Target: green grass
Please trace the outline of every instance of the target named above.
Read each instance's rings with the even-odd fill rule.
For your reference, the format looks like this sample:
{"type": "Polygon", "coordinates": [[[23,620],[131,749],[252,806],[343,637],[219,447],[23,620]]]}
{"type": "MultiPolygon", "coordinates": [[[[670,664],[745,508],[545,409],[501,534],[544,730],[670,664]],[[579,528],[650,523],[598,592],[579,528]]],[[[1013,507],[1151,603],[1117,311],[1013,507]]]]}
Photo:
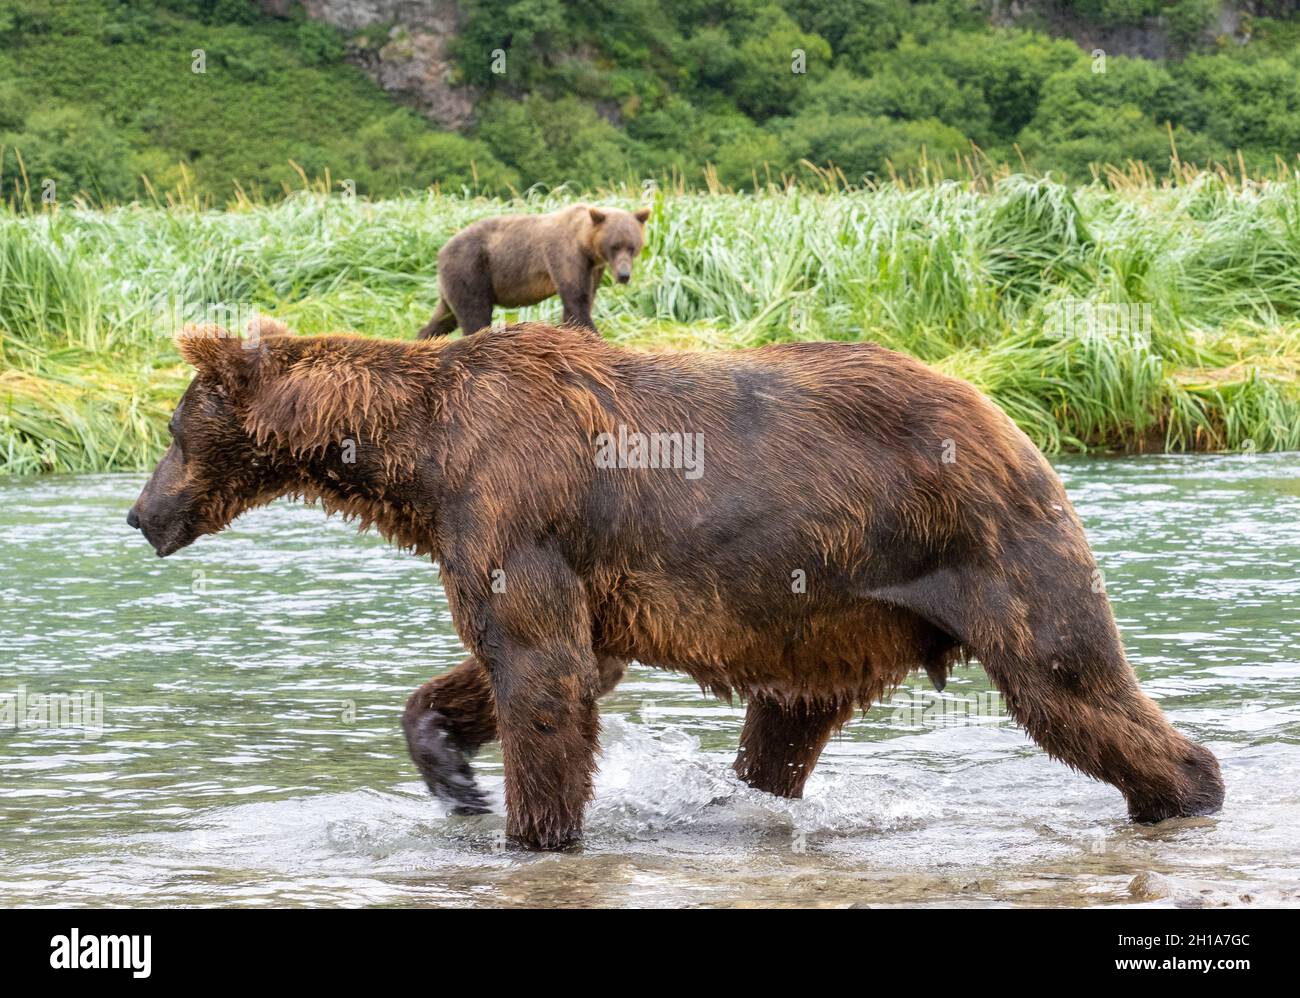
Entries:
{"type": "MultiPolygon", "coordinates": [[[[595,317],[606,337],[626,345],[730,348],[801,339],[871,340],[910,353],[982,388],[1046,450],[1300,449],[1300,181],[1238,182],[1219,174],[1199,174],[1173,187],[1122,177],[1076,189],[1020,176],[852,191],[796,189],[759,194],[659,193],[633,285],[602,290],[595,317]],[[1136,336],[1093,334],[1058,321],[1069,302],[1141,307],[1151,320],[1136,336]]],[[[307,333],[349,328],[378,336],[409,337],[426,320],[436,298],[435,251],[451,234],[477,218],[511,210],[542,211],[564,202],[558,194],[510,202],[429,194],[373,203],[307,191],[276,204],[239,203],[220,213],[181,206],[0,214],[0,472],[145,469],[160,452],[170,409],[189,376],[169,339],[177,306],[200,311],[214,303],[249,303],[307,333]]],[[[557,301],[505,314],[510,318],[559,318],[557,301]]]]}

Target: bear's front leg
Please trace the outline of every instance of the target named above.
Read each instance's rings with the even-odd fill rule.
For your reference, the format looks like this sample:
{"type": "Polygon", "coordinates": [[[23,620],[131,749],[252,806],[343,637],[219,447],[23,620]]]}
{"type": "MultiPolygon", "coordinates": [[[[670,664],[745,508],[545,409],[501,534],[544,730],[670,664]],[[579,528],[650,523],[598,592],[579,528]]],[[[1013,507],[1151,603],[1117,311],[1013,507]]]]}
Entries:
{"type": "Polygon", "coordinates": [[[454,814],[475,814],[488,812],[487,802],[474,777],[468,758],[484,744],[497,738],[497,727],[494,701],[486,669],[476,657],[471,656],[447,673],[421,686],[409,697],[403,717],[403,728],[411,756],[430,791],[435,797],[452,803],[454,814]]]}
{"type": "Polygon", "coordinates": [[[536,550],[508,559],[490,587],[458,580],[455,609],[476,619],[461,632],[476,636],[474,651],[485,664],[493,692],[505,771],[507,834],[528,847],[543,849],[561,849],[580,838],[585,807],[591,796],[599,727],[597,701],[602,689],[601,670],[591,645],[591,624],[583,584],[559,557],[536,550]]]}
{"type": "Polygon", "coordinates": [[[599,726],[594,655],[566,643],[548,642],[538,646],[514,646],[494,664],[493,671],[505,772],[507,834],[530,848],[560,849],[580,839],[585,807],[591,797],[599,726]]]}
{"type": "Polygon", "coordinates": [[[597,331],[591,312],[594,297],[584,291],[569,293],[561,291],[563,310],[562,324],[576,328],[597,331]]]}
{"type": "Polygon", "coordinates": [[[565,256],[548,259],[548,271],[560,297],[563,308],[562,324],[595,332],[596,328],[591,314],[601,269],[592,266],[582,258],[565,256]]]}

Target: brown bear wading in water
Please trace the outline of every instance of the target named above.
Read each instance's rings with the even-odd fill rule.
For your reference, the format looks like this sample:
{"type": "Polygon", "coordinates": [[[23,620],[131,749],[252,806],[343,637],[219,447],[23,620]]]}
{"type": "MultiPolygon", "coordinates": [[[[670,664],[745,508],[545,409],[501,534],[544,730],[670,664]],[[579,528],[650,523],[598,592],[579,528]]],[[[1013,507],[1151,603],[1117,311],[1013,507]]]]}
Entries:
{"type": "Polygon", "coordinates": [[[630,281],[634,260],[642,248],[649,209],[632,211],[576,205],[545,215],[511,215],[477,221],[452,237],[438,253],[438,279],[441,298],[428,324],[417,334],[420,339],[444,335],[459,327],[468,335],[490,326],[493,306],[514,308],[532,305],[558,294],[563,304],[563,323],[595,330],[591,310],[606,266],[620,284],[630,281]]]}
{"type": "Polygon", "coordinates": [[[1119,789],[1139,821],[1213,812],[1224,788],[1214,755],[1177,732],[1139,688],[1128,664],[1079,521],[1051,467],[1007,417],[974,389],[904,356],[870,344],[800,343],[721,353],[639,353],[617,348],[586,332],[530,323],[487,337],[400,343],[349,336],[264,336],[255,345],[219,336],[187,335],[180,349],[198,371],[172,418],[174,439],[127,518],[163,556],[222,528],[243,511],[284,495],[302,496],[376,526],[397,544],[438,559],[455,624],[470,656],[411,695],[403,721],[412,757],[432,792],[466,812],[486,806],[466,759],[489,740],[503,744],[508,834],[533,847],[558,848],[578,838],[595,768],[599,697],[617,683],[628,660],[684,672],[715,694],[748,702],[735,770],[750,786],[797,798],[831,733],[919,668],[941,683],[957,659],[978,657],[1021,726],[1052,756],[1119,789]],[[611,447],[657,434],[677,435],[676,461],[609,460],[611,447]]]}

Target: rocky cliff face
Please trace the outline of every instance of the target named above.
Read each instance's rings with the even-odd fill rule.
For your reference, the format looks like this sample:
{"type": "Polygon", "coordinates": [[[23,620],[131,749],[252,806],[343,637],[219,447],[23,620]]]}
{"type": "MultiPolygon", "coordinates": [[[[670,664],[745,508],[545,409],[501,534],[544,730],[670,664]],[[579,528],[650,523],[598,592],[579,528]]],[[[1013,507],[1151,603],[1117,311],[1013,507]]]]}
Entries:
{"type": "MultiPolygon", "coordinates": [[[[1148,17],[1136,24],[1102,24],[1080,18],[1057,0],[984,0],[992,24],[1003,27],[1014,26],[1039,29],[1055,36],[1070,38],[1088,53],[1100,49],[1108,55],[1121,55],[1157,59],[1177,58],[1183,54],[1183,47],[1173,38],[1166,18],[1159,16],[1148,17]]],[[[1252,18],[1292,15],[1300,4],[1295,0],[1224,0],[1202,30],[1201,43],[1224,41],[1246,44],[1250,39],[1252,18]]]]}
{"type": "MultiPolygon", "coordinates": [[[[340,28],[348,37],[349,54],[382,88],[403,98],[432,121],[447,129],[460,129],[472,119],[477,93],[471,88],[458,85],[449,46],[459,30],[460,12],[455,0],[302,0],[301,5],[308,17],[340,28]]],[[[275,16],[288,16],[296,0],[260,0],[262,8],[275,16]]]]}

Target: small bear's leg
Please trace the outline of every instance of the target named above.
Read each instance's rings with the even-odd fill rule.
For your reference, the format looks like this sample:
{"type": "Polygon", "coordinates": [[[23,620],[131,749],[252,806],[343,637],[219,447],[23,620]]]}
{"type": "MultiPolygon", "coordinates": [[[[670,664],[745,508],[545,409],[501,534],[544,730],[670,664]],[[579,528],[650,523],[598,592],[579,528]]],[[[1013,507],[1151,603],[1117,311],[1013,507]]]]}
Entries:
{"type": "Polygon", "coordinates": [[[478,301],[464,304],[457,312],[460,326],[465,336],[490,328],[492,323],[492,301],[478,301]]]}
{"type": "Polygon", "coordinates": [[[490,273],[485,259],[479,269],[470,269],[462,264],[445,270],[440,276],[441,303],[453,312],[463,333],[468,336],[490,326],[492,321],[492,311],[496,301],[490,273]]]}
{"type": "Polygon", "coordinates": [[[489,680],[483,664],[473,655],[447,673],[419,687],[408,700],[403,718],[403,727],[411,756],[429,789],[435,797],[450,802],[457,814],[485,813],[488,809],[486,800],[475,779],[468,759],[479,747],[497,738],[496,714],[489,680]]]}
{"type": "Polygon", "coordinates": [[[789,704],[756,696],[749,701],[741,736],[738,755],[733,767],[740,779],[757,789],[787,798],[801,798],[805,784],[830,736],[851,717],[854,704],[797,700],[789,704]]]}
{"type": "Polygon", "coordinates": [[[571,295],[562,295],[563,309],[562,324],[581,329],[596,331],[591,312],[593,302],[590,296],[584,293],[575,293],[571,295]]]}
{"type": "Polygon", "coordinates": [[[602,268],[595,267],[584,270],[575,266],[552,268],[552,278],[556,285],[563,307],[562,324],[576,328],[597,332],[591,312],[602,268]]]}
{"type": "Polygon", "coordinates": [[[429,322],[418,332],[417,339],[425,339],[447,335],[457,328],[459,321],[456,315],[444,300],[440,299],[429,322]]]}

